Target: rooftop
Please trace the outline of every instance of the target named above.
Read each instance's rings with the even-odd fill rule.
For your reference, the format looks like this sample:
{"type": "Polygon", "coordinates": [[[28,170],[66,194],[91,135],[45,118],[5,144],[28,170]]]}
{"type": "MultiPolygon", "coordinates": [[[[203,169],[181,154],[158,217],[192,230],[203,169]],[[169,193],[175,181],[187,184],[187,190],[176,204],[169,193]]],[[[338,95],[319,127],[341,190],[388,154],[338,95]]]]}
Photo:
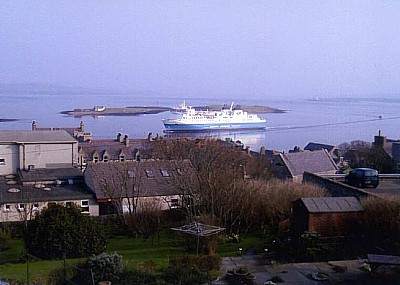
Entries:
{"type": "Polygon", "coordinates": [[[71,200],[90,199],[94,199],[93,194],[89,193],[84,185],[85,184],[63,185],[58,186],[54,185],[37,185],[23,186],[19,184],[8,184],[9,179],[4,176],[0,176],[0,203],[15,203],[34,202],[57,201],[71,200]]]}
{"type": "Polygon", "coordinates": [[[189,164],[185,161],[167,161],[163,160],[155,161],[150,160],[140,162],[134,161],[130,162],[100,163],[89,163],[84,174],[86,183],[91,190],[96,193],[97,199],[106,199],[114,197],[131,197],[138,196],[143,197],[164,196],[180,194],[181,190],[176,188],[170,181],[175,177],[181,175],[180,169],[189,169],[189,164]]]}
{"type": "Polygon", "coordinates": [[[362,206],[358,200],[354,197],[313,197],[311,198],[300,198],[301,201],[305,206],[310,213],[343,212],[359,212],[364,210],[362,206]]]}
{"type": "Polygon", "coordinates": [[[20,130],[12,130],[8,131],[0,131],[0,143],[76,143],[77,141],[69,134],[64,130],[57,130],[53,131],[45,130],[34,131],[20,130]]]}
{"type": "Polygon", "coordinates": [[[297,152],[291,153],[287,153],[281,154],[284,161],[292,175],[295,176],[302,175],[306,171],[312,173],[322,173],[332,171],[336,171],[337,169],[336,165],[332,159],[329,155],[326,150],[322,149],[324,150],[308,151],[297,152]]]}

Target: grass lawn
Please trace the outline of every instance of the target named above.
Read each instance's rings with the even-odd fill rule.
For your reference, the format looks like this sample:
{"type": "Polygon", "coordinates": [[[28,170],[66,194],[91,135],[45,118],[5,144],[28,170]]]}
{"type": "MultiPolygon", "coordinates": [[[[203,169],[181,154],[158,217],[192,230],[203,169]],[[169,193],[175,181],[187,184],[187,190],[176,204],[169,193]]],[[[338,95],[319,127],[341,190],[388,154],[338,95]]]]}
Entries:
{"type": "MultiPolygon", "coordinates": [[[[136,238],[123,236],[110,238],[106,251],[111,253],[115,252],[122,255],[127,266],[136,266],[150,261],[158,268],[165,267],[168,263],[170,258],[190,254],[195,254],[195,252],[187,252],[185,249],[185,243],[183,239],[169,230],[161,232],[160,238],[148,239],[136,238]]],[[[15,263],[24,252],[24,246],[22,240],[14,240],[12,246],[9,250],[0,253],[0,279],[7,279],[26,280],[27,268],[26,263],[15,263]]],[[[218,245],[217,253],[222,256],[235,256],[239,254],[238,247],[243,248],[243,253],[255,246],[259,246],[263,240],[257,236],[252,235],[245,237],[238,243],[222,243],[218,245]]],[[[29,262],[29,275],[31,280],[43,281],[45,277],[53,270],[63,266],[63,260],[54,260],[50,261],[35,261],[29,262]]],[[[69,259],[65,261],[67,266],[73,266],[84,259],[69,259]]]]}

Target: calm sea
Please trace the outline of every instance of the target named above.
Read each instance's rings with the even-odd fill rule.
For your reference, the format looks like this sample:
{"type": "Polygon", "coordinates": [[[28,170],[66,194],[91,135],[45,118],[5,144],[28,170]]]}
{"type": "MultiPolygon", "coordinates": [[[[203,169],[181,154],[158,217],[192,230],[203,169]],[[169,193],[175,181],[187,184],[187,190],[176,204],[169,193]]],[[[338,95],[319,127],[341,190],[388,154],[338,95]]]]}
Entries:
{"type": "Polygon", "coordinates": [[[93,133],[95,138],[113,138],[120,132],[132,138],[145,138],[149,132],[156,134],[163,135],[163,125],[161,120],[175,115],[168,112],[152,115],[89,117],[76,118],[60,114],[61,111],[70,110],[77,108],[91,108],[96,105],[102,105],[110,107],[149,106],[159,106],[176,107],[185,99],[188,105],[197,106],[212,104],[230,104],[233,99],[237,104],[250,105],[265,105],[275,108],[286,110],[286,113],[262,114],[268,121],[268,128],[264,131],[248,131],[199,134],[206,136],[215,136],[223,139],[228,138],[241,141],[252,149],[257,151],[262,146],[273,150],[287,151],[295,146],[303,147],[309,142],[315,142],[335,145],[356,140],[373,141],[373,137],[380,132],[389,138],[400,139],[400,99],[394,98],[355,98],[309,99],[281,100],[265,98],[257,99],[237,99],[233,98],[217,99],[164,98],[155,96],[86,94],[79,95],[57,94],[22,94],[2,93],[1,98],[1,106],[0,119],[18,119],[10,122],[0,122],[0,130],[30,130],[32,120],[36,120],[39,127],[78,127],[81,120],[85,123],[86,130],[93,133]]]}

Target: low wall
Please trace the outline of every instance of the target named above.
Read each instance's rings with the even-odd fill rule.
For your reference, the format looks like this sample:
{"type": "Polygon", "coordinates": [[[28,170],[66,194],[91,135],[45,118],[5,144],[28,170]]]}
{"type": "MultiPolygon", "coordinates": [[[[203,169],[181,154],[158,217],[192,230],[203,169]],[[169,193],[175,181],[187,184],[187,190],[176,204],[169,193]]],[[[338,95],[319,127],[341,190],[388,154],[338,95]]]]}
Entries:
{"type": "Polygon", "coordinates": [[[343,183],[331,180],[332,179],[325,178],[315,174],[307,172],[303,172],[303,183],[311,183],[316,185],[328,191],[332,197],[355,197],[359,199],[362,198],[373,197],[377,197],[372,194],[362,190],[348,185],[343,183]]]}

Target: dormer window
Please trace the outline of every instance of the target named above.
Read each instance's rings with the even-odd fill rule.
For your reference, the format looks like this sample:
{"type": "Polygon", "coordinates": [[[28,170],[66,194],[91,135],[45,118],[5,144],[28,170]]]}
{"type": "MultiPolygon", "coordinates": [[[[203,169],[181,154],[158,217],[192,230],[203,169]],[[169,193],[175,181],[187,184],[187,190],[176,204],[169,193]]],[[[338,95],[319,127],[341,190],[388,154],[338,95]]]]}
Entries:
{"type": "Polygon", "coordinates": [[[125,156],[124,155],[120,155],[119,157],[119,161],[122,162],[126,161],[125,160],[125,156]]]}
{"type": "Polygon", "coordinates": [[[106,163],[107,162],[110,160],[110,157],[108,152],[106,151],[105,150],[102,156],[102,161],[106,163]]]}
{"type": "Polygon", "coordinates": [[[99,161],[99,157],[98,156],[94,156],[93,158],[93,162],[96,163],[99,161]]]}

